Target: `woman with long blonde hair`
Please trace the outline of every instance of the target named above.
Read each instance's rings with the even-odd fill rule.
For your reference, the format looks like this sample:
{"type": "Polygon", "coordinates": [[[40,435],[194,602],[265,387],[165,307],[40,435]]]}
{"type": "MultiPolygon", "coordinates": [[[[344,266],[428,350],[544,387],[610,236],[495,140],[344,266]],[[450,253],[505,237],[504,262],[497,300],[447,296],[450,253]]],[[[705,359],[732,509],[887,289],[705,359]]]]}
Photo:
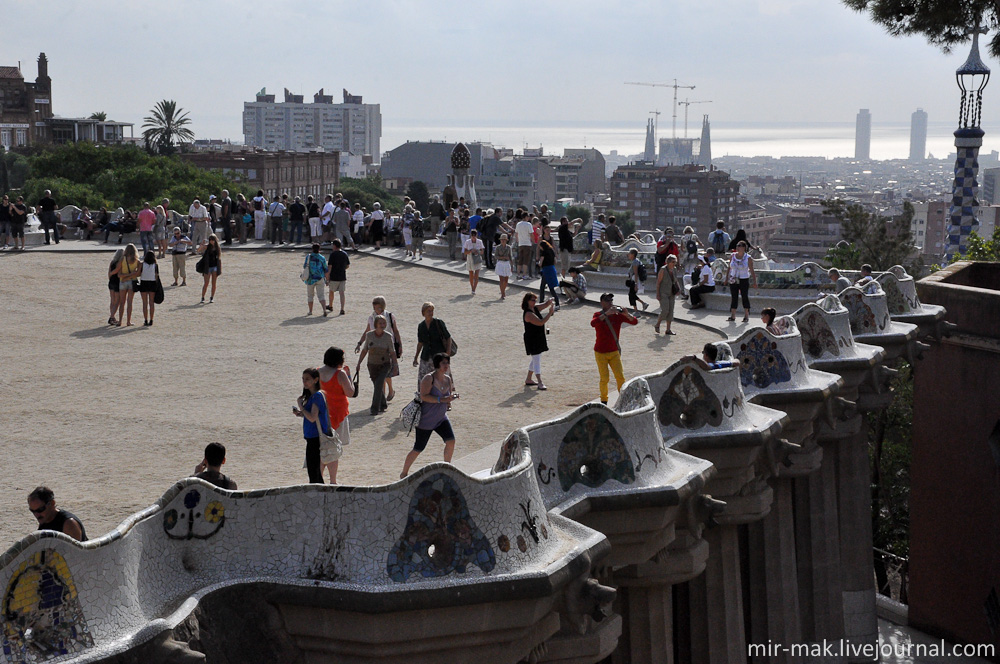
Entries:
{"type": "Polygon", "coordinates": [[[128,316],[126,326],[132,326],[131,319],[136,284],[141,273],[141,265],[135,245],[131,243],[125,247],[122,258],[119,264],[119,305],[116,326],[121,326],[124,313],[128,316]]]}

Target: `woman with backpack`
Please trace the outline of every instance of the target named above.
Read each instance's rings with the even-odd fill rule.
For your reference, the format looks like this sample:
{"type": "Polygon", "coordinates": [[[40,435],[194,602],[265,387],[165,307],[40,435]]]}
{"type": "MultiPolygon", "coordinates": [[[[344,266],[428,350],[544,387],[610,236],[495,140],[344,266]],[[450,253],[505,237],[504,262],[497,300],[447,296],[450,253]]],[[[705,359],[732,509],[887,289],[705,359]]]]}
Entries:
{"type": "Polygon", "coordinates": [[[629,290],[628,294],[630,305],[637,312],[637,305],[641,303],[644,311],[648,309],[648,302],[641,299],[640,294],[644,293],[644,282],[647,275],[646,269],[638,258],[638,251],[635,249],[630,249],[629,254],[631,261],[629,268],[629,277],[625,283],[629,290]]]}
{"type": "Polygon", "coordinates": [[[325,276],[328,269],[327,261],[320,252],[320,244],[313,243],[311,249],[304,262],[302,276],[303,280],[307,287],[308,315],[312,315],[314,302],[317,295],[325,318],[328,314],[325,295],[326,291],[325,276]]]}
{"type": "Polygon", "coordinates": [[[698,255],[701,242],[698,236],[694,231],[693,227],[685,226],[680,245],[683,256],[681,259],[682,263],[681,267],[683,274],[691,274],[694,269],[698,266],[698,255]]]}
{"type": "Polygon", "coordinates": [[[258,190],[257,194],[252,200],[252,204],[255,232],[255,239],[259,240],[263,240],[267,221],[267,199],[265,198],[263,190],[258,190]]]}
{"type": "Polygon", "coordinates": [[[413,208],[411,204],[405,204],[402,219],[402,233],[406,257],[415,257],[415,253],[413,249],[413,242],[412,227],[414,219],[413,208]]]}

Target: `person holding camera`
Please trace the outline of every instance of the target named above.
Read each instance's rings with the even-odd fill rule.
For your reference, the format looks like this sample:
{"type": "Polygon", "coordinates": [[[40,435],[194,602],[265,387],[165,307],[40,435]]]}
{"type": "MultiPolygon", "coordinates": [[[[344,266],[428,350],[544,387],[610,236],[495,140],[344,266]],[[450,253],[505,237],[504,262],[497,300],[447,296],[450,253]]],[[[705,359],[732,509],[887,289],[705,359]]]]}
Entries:
{"type": "Polygon", "coordinates": [[[600,377],[599,385],[602,404],[608,404],[609,367],[615,376],[618,390],[620,391],[625,381],[621,359],[621,349],[619,341],[620,328],[623,323],[636,326],[638,319],[623,308],[613,305],[613,293],[605,293],[600,296],[601,310],[594,313],[591,324],[595,328],[596,340],[594,349],[600,377]]]}
{"type": "Polygon", "coordinates": [[[432,432],[436,432],[444,440],[444,462],[450,462],[454,451],[455,436],[447,415],[451,402],[459,398],[458,394],[453,391],[453,384],[448,373],[450,366],[450,357],[445,353],[438,352],[432,358],[434,370],[420,381],[421,412],[419,425],[415,428],[416,436],[414,447],[406,456],[400,478],[406,477],[412,464],[425,448],[432,432]]]}
{"type": "Polygon", "coordinates": [[[531,357],[525,382],[525,386],[537,386],[537,390],[541,391],[548,390],[541,379],[541,353],[548,351],[545,325],[554,313],[556,300],[551,299],[540,306],[536,306],[538,297],[533,293],[527,292],[522,299],[522,305],[524,332],[523,336],[526,354],[531,357]],[[537,378],[537,382],[533,380],[533,375],[537,378]],[[541,313],[547,309],[547,313],[541,313]]]}

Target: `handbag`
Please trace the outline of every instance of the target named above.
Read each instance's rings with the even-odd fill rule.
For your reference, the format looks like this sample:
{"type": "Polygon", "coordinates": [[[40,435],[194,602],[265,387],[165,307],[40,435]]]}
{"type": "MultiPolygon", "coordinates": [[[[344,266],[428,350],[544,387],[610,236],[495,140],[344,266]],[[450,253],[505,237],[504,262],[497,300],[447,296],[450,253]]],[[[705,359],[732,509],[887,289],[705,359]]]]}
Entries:
{"type": "Polygon", "coordinates": [[[411,432],[413,428],[419,425],[421,416],[421,402],[419,393],[415,393],[415,397],[401,410],[399,418],[403,425],[407,427],[407,434],[411,432]]]}
{"type": "Polygon", "coordinates": [[[155,283],[154,300],[154,304],[162,304],[164,300],[164,291],[161,280],[158,276],[155,283]]]}
{"type": "MultiPolygon", "coordinates": [[[[400,359],[402,356],[402,345],[400,340],[393,331],[393,342],[396,359],[400,359]]],[[[393,313],[386,313],[389,320],[389,328],[391,332],[395,329],[395,323],[393,313]]],[[[396,373],[390,377],[394,377],[398,375],[398,365],[395,369],[396,373]]]]}
{"type": "Polygon", "coordinates": [[[349,395],[352,398],[356,398],[359,394],[359,381],[360,373],[356,372],[353,379],[353,394],[349,395]]]}
{"type": "Polygon", "coordinates": [[[196,272],[203,275],[206,271],[206,256],[203,254],[199,261],[195,265],[196,272]]]}
{"type": "MultiPolygon", "coordinates": [[[[458,345],[453,335],[448,338],[451,340],[450,349],[447,353],[450,358],[456,355],[458,351],[458,345]]],[[[440,331],[440,321],[437,321],[439,325],[439,333],[440,331]]]]}
{"type": "Polygon", "coordinates": [[[328,420],[327,424],[330,428],[330,434],[325,433],[322,426],[317,421],[317,427],[319,442],[321,453],[321,458],[324,451],[329,452],[332,448],[333,452],[334,460],[338,460],[342,454],[343,450],[343,446],[342,441],[334,428],[330,425],[328,420]]]}

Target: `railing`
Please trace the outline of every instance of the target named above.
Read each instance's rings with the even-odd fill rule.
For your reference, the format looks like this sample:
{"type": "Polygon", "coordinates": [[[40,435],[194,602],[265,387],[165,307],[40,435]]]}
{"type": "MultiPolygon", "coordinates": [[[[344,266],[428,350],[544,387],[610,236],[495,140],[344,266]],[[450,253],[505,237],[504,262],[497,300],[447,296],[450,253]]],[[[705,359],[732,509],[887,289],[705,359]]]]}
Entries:
{"type": "Polygon", "coordinates": [[[908,559],[877,548],[873,548],[874,563],[876,579],[877,592],[903,604],[908,604],[908,559]]]}

